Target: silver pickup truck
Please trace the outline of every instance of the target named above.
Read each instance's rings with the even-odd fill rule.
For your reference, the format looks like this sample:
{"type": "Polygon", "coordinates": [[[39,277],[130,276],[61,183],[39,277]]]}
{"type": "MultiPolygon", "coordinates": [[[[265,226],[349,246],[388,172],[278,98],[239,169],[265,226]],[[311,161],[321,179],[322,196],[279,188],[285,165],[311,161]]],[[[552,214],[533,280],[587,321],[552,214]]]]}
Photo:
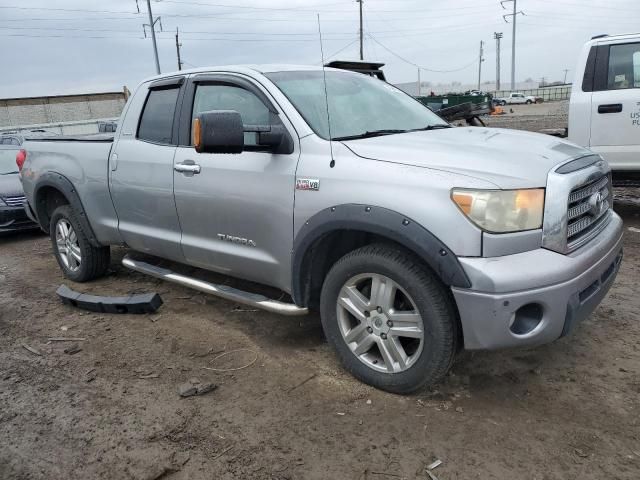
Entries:
{"type": "Polygon", "coordinates": [[[122,261],[127,267],[239,302],[291,316],[318,309],[327,339],[346,368],[358,378],[381,389],[404,394],[445,376],[458,349],[491,349],[539,344],[559,339],[595,309],[614,281],[622,258],[622,221],[613,211],[609,166],[602,158],[588,150],[547,135],[482,128],[453,128],[421,104],[383,81],[349,71],[295,66],[254,66],[198,69],[155,77],[141,83],[125,107],[114,136],[60,137],[27,142],[18,160],[29,213],[51,237],[54,253],[65,276],[80,283],[103,275],[110,264],[109,245],[124,245],[132,250],[122,261]],[[150,255],[276,287],[290,296],[288,302],[208,282],[157,266],[150,255]]]}

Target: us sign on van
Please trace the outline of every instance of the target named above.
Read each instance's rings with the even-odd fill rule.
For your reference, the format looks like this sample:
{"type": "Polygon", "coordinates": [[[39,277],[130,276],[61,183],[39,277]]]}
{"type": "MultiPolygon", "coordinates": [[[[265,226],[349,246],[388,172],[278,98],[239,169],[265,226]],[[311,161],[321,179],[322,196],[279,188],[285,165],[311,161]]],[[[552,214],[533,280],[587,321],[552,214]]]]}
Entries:
{"type": "Polygon", "coordinates": [[[319,179],[299,178],[296,182],[296,190],[305,190],[318,191],[320,183],[319,179]]]}

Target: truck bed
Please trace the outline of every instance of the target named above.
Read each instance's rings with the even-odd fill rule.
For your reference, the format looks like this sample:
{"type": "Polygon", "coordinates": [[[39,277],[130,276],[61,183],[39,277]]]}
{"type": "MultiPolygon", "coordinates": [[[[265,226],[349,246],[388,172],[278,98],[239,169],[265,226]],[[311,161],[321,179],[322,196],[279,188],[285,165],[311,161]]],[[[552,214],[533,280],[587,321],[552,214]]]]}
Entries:
{"type": "Polygon", "coordinates": [[[26,137],[26,140],[33,142],[93,142],[112,143],[114,139],[114,133],[98,133],[96,134],[72,135],[65,135],[45,137],[40,136],[36,137],[26,137]]]}

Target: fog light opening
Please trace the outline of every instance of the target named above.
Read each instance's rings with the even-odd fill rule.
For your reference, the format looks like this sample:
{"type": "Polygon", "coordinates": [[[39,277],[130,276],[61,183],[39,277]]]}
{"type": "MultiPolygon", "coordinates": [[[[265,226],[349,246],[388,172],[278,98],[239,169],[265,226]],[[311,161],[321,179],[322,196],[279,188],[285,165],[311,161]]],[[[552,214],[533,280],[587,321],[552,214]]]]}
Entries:
{"type": "Polygon", "coordinates": [[[530,303],[519,307],[513,315],[510,325],[510,331],[516,335],[527,335],[537,328],[541,322],[543,317],[543,308],[540,304],[534,303],[530,303]]]}

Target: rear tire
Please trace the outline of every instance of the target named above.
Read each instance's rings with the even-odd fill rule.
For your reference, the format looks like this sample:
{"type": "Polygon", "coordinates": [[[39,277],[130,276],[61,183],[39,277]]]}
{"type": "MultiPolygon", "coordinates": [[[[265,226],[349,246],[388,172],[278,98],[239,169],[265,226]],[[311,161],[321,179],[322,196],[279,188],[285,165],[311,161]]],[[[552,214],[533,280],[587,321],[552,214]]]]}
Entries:
{"type": "Polygon", "coordinates": [[[442,379],[451,367],[456,352],[457,334],[457,319],[453,302],[444,285],[413,255],[397,247],[378,244],[360,248],[346,255],[336,262],[327,275],[322,288],[320,305],[322,325],[328,341],[336,351],[344,367],[358,379],[377,388],[391,392],[405,394],[435,383],[442,379]]]}
{"type": "Polygon", "coordinates": [[[531,100],[527,100],[526,103],[527,105],[531,105],[533,102],[531,100]]]}
{"type": "Polygon", "coordinates": [[[62,205],[53,212],[50,222],[50,235],[55,256],[65,277],[75,282],[85,282],[103,276],[106,272],[110,263],[110,247],[95,247],[89,242],[88,238],[76,216],[73,208],[69,205],[62,205]]]}

